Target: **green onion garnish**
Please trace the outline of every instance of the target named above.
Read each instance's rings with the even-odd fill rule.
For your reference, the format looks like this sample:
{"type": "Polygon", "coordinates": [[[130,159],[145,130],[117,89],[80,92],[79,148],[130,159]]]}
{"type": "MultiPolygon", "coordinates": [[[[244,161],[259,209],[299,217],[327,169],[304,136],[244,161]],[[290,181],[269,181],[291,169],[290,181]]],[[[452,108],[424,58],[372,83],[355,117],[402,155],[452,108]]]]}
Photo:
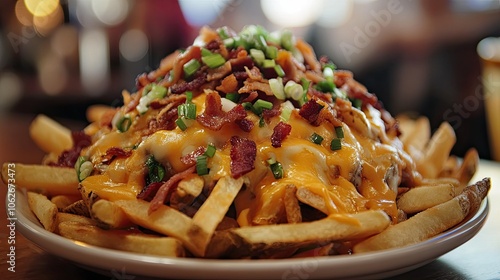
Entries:
{"type": "Polygon", "coordinates": [[[207,56],[204,56],[201,58],[203,62],[204,63],[210,68],[216,68],[224,64],[226,61],[222,55],[217,53],[212,54],[207,56]]]}
{"type": "Polygon", "coordinates": [[[164,87],[156,84],[150,84],[144,88],[143,91],[143,96],[140,98],[139,103],[136,107],[136,108],[139,112],[141,114],[145,113],[148,109],[149,104],[153,101],[165,97],[167,94],[167,88],[164,87]]]}
{"type": "Polygon", "coordinates": [[[352,106],[358,109],[361,109],[362,104],[362,100],[360,99],[351,99],[352,106]]]}
{"type": "Polygon", "coordinates": [[[271,165],[277,162],[277,161],[274,155],[273,155],[268,159],[265,161],[270,165],[271,165]]]}
{"type": "Polygon", "coordinates": [[[262,50],[254,49],[250,49],[250,55],[255,62],[260,65],[265,60],[265,56],[262,50]]]}
{"type": "Polygon", "coordinates": [[[202,48],[201,51],[201,55],[204,56],[208,56],[213,54],[211,51],[205,48],[202,48]]]}
{"type": "Polygon", "coordinates": [[[294,48],[293,35],[291,31],[290,30],[286,30],[282,32],[281,37],[281,44],[283,48],[289,51],[290,51],[294,48]]]}
{"type": "Polygon", "coordinates": [[[191,91],[187,91],[185,92],[186,96],[186,103],[188,103],[192,102],[193,94],[193,92],[191,91]]]}
{"type": "Polygon", "coordinates": [[[291,80],[287,82],[287,83],[284,87],[285,95],[286,97],[291,98],[295,100],[299,100],[303,95],[303,90],[302,86],[296,83],[292,80],[291,80]]]}
{"type": "Polygon", "coordinates": [[[272,59],[276,59],[277,57],[278,50],[277,47],[273,46],[267,46],[265,50],[265,54],[267,58],[272,59]]]}
{"type": "Polygon", "coordinates": [[[281,78],[278,78],[274,79],[269,79],[269,83],[271,90],[275,96],[277,98],[281,100],[285,100],[286,98],[284,90],[284,87],[281,78]]]}
{"type": "Polygon", "coordinates": [[[264,117],[261,116],[259,119],[259,127],[264,127],[265,126],[265,122],[264,117]]]}
{"type": "Polygon", "coordinates": [[[235,39],[231,38],[226,38],[228,39],[224,39],[223,42],[226,48],[231,49],[235,47],[235,43],[236,43],[235,39]]]}
{"type": "Polygon", "coordinates": [[[175,122],[178,127],[183,131],[185,131],[187,128],[187,126],[182,118],[178,118],[175,122]]]}
{"type": "Polygon", "coordinates": [[[227,94],[226,94],[225,98],[235,103],[239,103],[238,102],[240,98],[240,94],[238,93],[229,93],[227,94]]]}
{"type": "Polygon", "coordinates": [[[316,89],[317,89],[322,92],[333,92],[335,87],[335,84],[332,82],[334,81],[326,80],[322,80],[324,81],[319,81],[316,85],[316,89]]]}
{"type": "Polygon", "coordinates": [[[274,69],[276,73],[279,77],[284,77],[285,75],[285,73],[282,67],[278,64],[277,63],[274,67],[274,69]]]}
{"type": "Polygon", "coordinates": [[[182,104],[178,106],[178,116],[180,117],[184,117],[187,119],[196,119],[196,104],[192,103],[188,103],[186,104],[182,104]]]}
{"type": "Polygon", "coordinates": [[[316,144],[320,145],[324,139],[323,137],[316,133],[313,133],[310,137],[311,142],[315,143],[316,144]]]}
{"type": "Polygon", "coordinates": [[[196,59],[193,58],[193,59],[184,64],[183,68],[185,76],[188,77],[195,73],[201,66],[200,62],[196,59]]]}
{"type": "Polygon", "coordinates": [[[342,146],[341,141],[341,139],[339,138],[333,138],[331,142],[330,147],[332,151],[340,150],[342,146]]]}
{"type": "Polygon", "coordinates": [[[132,123],[132,121],[129,115],[124,115],[126,116],[121,117],[116,124],[116,127],[119,132],[126,132],[130,127],[132,123]]]}
{"type": "Polygon", "coordinates": [[[259,116],[261,114],[263,109],[267,109],[269,110],[273,108],[273,104],[270,102],[260,99],[258,99],[253,105],[253,107],[259,116]]]}
{"type": "Polygon", "coordinates": [[[205,155],[211,158],[212,157],[215,155],[216,149],[214,145],[210,144],[207,147],[207,148],[204,154],[205,155]]]}
{"type": "Polygon", "coordinates": [[[148,169],[148,173],[147,182],[148,184],[157,182],[161,182],[165,176],[165,168],[157,161],[156,160],[153,155],[150,155],[147,159],[145,164],[148,169]]]}
{"type": "Polygon", "coordinates": [[[79,182],[83,181],[86,178],[90,175],[93,170],[93,166],[91,162],[87,160],[87,158],[83,156],[79,156],[75,164],[75,168],[79,182]]]}
{"type": "Polygon", "coordinates": [[[335,130],[337,138],[344,138],[343,126],[342,128],[342,126],[339,126],[335,127],[335,130]]]}
{"type": "Polygon", "coordinates": [[[274,59],[265,59],[262,63],[262,67],[267,68],[272,68],[276,66],[278,64],[276,64],[274,59]]]}
{"type": "Polygon", "coordinates": [[[291,116],[292,110],[293,108],[288,107],[286,106],[287,107],[282,107],[280,116],[280,120],[284,122],[288,122],[291,116]]]}
{"type": "Polygon", "coordinates": [[[201,155],[196,158],[196,171],[198,175],[205,175],[209,173],[209,170],[207,164],[207,156],[205,155],[201,155]]]}
{"type": "Polygon", "coordinates": [[[271,163],[270,168],[273,174],[275,179],[279,179],[283,177],[283,168],[281,163],[280,162],[276,162],[272,164],[271,163]]]}

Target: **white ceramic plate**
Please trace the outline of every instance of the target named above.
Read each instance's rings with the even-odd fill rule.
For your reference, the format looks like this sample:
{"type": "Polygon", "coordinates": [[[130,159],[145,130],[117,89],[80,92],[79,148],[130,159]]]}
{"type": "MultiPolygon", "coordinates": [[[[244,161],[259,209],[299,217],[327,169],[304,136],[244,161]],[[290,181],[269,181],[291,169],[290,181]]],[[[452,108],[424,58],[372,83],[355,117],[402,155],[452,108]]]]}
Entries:
{"type": "Polygon", "coordinates": [[[477,213],[465,222],[454,228],[429,240],[407,247],[363,254],[299,259],[267,260],[220,260],[188,259],[157,257],[100,248],[72,241],[44,230],[30,210],[25,195],[19,190],[16,194],[17,210],[16,214],[19,231],[27,238],[49,253],[71,261],[81,266],[101,273],[110,275],[114,273],[155,277],[182,279],[295,279],[346,278],[376,278],[392,276],[406,272],[426,264],[466,242],[478,232],[485,221],[489,211],[488,201],[485,199],[477,213]]]}

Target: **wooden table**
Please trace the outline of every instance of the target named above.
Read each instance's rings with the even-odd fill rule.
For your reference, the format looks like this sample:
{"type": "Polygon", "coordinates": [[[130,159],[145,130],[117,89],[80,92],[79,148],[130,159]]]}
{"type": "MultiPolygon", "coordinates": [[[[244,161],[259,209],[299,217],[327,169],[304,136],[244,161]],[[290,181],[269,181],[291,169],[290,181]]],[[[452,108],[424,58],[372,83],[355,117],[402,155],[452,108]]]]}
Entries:
{"type": "MultiPolygon", "coordinates": [[[[481,161],[479,170],[474,179],[475,180],[488,176],[492,178],[494,185],[489,194],[490,210],[489,218],[479,233],[467,243],[422,267],[390,279],[500,279],[500,220],[498,216],[500,212],[500,189],[497,184],[500,180],[500,163],[488,161],[481,161]]],[[[1,182],[0,191],[1,202],[0,219],[0,279],[7,279],[97,279],[110,279],[109,276],[104,276],[91,272],[59,258],[48,254],[44,252],[20,234],[16,234],[16,273],[8,272],[7,255],[7,243],[8,231],[6,225],[8,223],[5,211],[6,186],[1,182]]],[[[0,163],[10,161],[28,163],[39,163],[44,154],[30,141],[27,129],[33,116],[10,115],[0,117],[0,130],[2,134],[0,138],[0,163]]],[[[122,275],[118,272],[113,279],[143,279],[132,275],[122,275]]],[[[67,125],[78,129],[82,128],[83,124],[68,122],[67,125]]]]}

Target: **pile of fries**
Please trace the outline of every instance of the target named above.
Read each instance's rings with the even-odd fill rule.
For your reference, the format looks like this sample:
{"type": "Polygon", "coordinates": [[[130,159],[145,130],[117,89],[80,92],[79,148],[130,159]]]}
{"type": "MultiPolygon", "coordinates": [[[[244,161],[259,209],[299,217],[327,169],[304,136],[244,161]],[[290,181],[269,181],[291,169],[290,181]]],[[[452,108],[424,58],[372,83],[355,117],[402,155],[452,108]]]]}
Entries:
{"type": "MultiPolygon", "coordinates": [[[[350,72],[337,69],[327,58],[317,59],[311,47],[286,31],[270,33],[258,26],[248,26],[238,34],[226,27],[215,30],[204,27],[193,45],[165,58],[157,70],[138,76],[136,93],[123,91],[123,107],[94,106],[88,109],[87,116],[90,123],[82,132],[72,132],[46,116],[40,115],[31,123],[30,132],[35,143],[48,154],[40,165],[16,164],[16,184],[26,190],[29,206],[45,229],[67,238],[105,248],[170,257],[233,258],[289,258],[359,253],[400,247],[421,242],[454,227],[476,212],[490,188],[490,178],[468,185],[478,166],[478,153],[472,147],[462,160],[449,154],[456,140],[452,127],[444,122],[432,135],[428,119],[392,118],[373,94],[354,80],[350,72]]],[[[8,163],[3,163],[2,180],[8,181],[8,163]]]]}

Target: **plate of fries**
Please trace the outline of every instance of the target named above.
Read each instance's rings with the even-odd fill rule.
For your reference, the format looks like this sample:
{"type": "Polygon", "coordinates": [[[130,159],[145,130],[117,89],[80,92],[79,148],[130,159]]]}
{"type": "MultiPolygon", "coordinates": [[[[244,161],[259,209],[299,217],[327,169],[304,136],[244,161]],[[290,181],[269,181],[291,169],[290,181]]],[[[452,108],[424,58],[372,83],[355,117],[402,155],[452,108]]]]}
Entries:
{"type": "Polygon", "coordinates": [[[432,133],[428,118],[392,117],[375,95],[355,80],[351,72],[338,69],[327,57],[317,58],[311,46],[288,31],[270,32],[252,24],[238,33],[226,27],[215,30],[204,26],[192,46],[163,58],[158,69],[137,76],[135,93],[122,91],[123,107],[93,106],[86,111],[89,125],[81,131],[71,131],[44,115],[36,116],[29,129],[32,139],[46,154],[41,164],[3,163],[2,179],[7,185],[15,172],[17,188],[17,216],[22,234],[49,252],[103,273],[122,268],[132,274],[165,278],[268,279],[375,277],[394,275],[423,265],[469,240],[480,229],[488,214],[487,194],[491,186],[490,178],[470,182],[478,166],[478,152],[472,147],[462,159],[449,154],[456,140],[453,128],[446,122],[432,133]]]}

